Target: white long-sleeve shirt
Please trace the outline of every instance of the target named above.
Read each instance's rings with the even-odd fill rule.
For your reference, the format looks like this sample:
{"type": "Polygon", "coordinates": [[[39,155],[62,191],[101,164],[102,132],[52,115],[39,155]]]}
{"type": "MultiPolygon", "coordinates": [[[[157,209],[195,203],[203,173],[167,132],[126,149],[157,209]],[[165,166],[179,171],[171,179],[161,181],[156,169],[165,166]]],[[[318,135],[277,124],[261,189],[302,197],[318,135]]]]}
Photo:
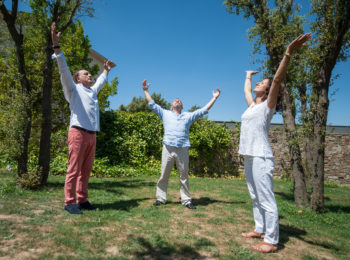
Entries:
{"type": "Polygon", "coordinates": [[[70,118],[70,127],[76,126],[92,131],[100,131],[99,112],[99,106],[98,102],[97,95],[106,82],[108,77],[103,73],[100,75],[93,86],[89,88],[85,87],[80,83],[76,84],[73,80],[72,75],[66,63],[64,56],[61,51],[58,55],[54,54],[52,55],[57,61],[61,79],[63,89],[65,98],[69,103],[71,113],[70,118]]]}

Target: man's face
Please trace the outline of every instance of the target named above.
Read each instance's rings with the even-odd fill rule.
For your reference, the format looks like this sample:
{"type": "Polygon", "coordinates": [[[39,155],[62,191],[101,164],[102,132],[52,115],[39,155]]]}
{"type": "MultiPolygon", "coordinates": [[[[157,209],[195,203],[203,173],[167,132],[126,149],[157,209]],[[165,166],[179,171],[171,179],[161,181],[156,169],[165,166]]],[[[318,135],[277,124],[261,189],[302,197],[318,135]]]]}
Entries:
{"type": "Polygon", "coordinates": [[[179,112],[181,112],[183,108],[183,105],[181,101],[182,100],[176,99],[172,102],[172,110],[179,112]]]}
{"type": "Polygon", "coordinates": [[[77,82],[82,84],[86,87],[90,87],[92,84],[92,75],[86,70],[80,70],[79,73],[77,80],[77,82]]]}

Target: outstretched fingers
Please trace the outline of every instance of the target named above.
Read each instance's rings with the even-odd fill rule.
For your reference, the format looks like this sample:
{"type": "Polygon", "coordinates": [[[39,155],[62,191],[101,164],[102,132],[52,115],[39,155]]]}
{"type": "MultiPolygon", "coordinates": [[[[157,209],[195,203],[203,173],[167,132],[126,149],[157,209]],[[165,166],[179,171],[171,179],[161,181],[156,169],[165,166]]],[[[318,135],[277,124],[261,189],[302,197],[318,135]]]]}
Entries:
{"type": "Polygon", "coordinates": [[[303,46],[304,46],[306,41],[311,38],[311,33],[306,33],[308,34],[300,35],[294,40],[290,43],[289,47],[291,51],[293,51],[303,46]]]}
{"type": "Polygon", "coordinates": [[[259,71],[246,70],[246,73],[250,75],[253,75],[259,73],[259,71]]]}
{"type": "Polygon", "coordinates": [[[147,84],[147,80],[145,78],[142,83],[142,86],[144,90],[148,90],[148,89],[150,85],[150,83],[147,84]]]}
{"type": "Polygon", "coordinates": [[[219,96],[221,93],[221,91],[218,87],[216,90],[216,93],[213,89],[212,93],[214,98],[220,97],[219,96]]]}

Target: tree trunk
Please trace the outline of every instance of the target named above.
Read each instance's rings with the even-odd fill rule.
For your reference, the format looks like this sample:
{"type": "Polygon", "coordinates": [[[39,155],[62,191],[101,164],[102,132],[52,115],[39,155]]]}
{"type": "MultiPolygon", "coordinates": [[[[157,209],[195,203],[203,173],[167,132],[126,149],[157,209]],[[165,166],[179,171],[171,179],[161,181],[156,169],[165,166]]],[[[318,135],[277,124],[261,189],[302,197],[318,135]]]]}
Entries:
{"type": "Polygon", "coordinates": [[[52,76],[53,64],[51,56],[52,54],[51,42],[50,37],[51,37],[50,33],[47,37],[47,41],[48,45],[46,49],[46,58],[43,73],[44,73],[42,101],[42,122],[40,142],[39,160],[38,167],[38,171],[40,178],[40,183],[42,186],[46,185],[50,169],[50,152],[51,142],[52,120],[52,108],[51,104],[52,88],[52,76]]]}
{"type": "Polygon", "coordinates": [[[22,120],[21,124],[22,126],[20,130],[21,140],[19,140],[20,150],[17,160],[17,172],[20,179],[22,175],[28,173],[27,167],[28,159],[28,148],[29,140],[31,133],[32,117],[32,113],[30,101],[31,87],[28,79],[26,75],[25,66],[25,62],[23,46],[23,34],[20,26],[18,31],[15,24],[17,16],[17,11],[18,1],[13,1],[12,5],[13,9],[11,13],[9,13],[5,6],[1,4],[0,8],[3,18],[6,23],[7,27],[14,42],[16,51],[16,55],[18,63],[18,71],[21,76],[20,80],[23,100],[24,103],[25,115],[22,120]]]}
{"type": "Polygon", "coordinates": [[[22,76],[20,81],[21,83],[23,100],[25,109],[25,115],[23,119],[21,132],[22,138],[22,142],[19,156],[17,162],[17,172],[19,177],[21,178],[23,174],[27,174],[28,172],[27,168],[28,158],[28,147],[30,135],[31,134],[32,114],[30,102],[28,102],[30,93],[31,91],[30,84],[26,76],[25,68],[25,64],[24,53],[22,46],[23,44],[22,40],[24,36],[22,34],[21,40],[16,43],[16,52],[18,63],[18,70],[21,76],[22,76]]]}
{"type": "Polygon", "coordinates": [[[284,84],[282,87],[283,91],[283,105],[282,112],[284,123],[284,127],[286,135],[288,141],[287,142],[289,150],[291,167],[293,176],[294,190],[294,199],[296,207],[304,207],[308,206],[309,202],[306,187],[305,174],[304,169],[302,163],[300,148],[298,140],[298,136],[296,131],[295,118],[295,110],[288,87],[284,84]]]}
{"type": "Polygon", "coordinates": [[[312,186],[311,205],[311,209],[315,211],[321,211],[324,207],[324,170],[325,148],[326,127],[329,103],[328,94],[329,83],[332,69],[333,69],[335,64],[328,63],[327,67],[321,69],[320,74],[320,78],[319,85],[314,86],[317,91],[318,101],[316,107],[317,114],[315,120],[314,137],[312,145],[313,149],[312,156],[312,164],[311,168],[312,178],[312,186]]]}

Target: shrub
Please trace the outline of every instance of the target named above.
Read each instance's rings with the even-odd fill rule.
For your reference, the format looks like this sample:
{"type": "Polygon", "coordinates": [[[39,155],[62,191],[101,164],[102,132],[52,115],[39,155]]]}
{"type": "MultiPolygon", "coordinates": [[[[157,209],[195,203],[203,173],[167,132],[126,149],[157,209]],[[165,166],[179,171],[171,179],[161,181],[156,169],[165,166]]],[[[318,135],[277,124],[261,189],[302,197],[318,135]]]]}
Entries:
{"type": "MultiPolygon", "coordinates": [[[[163,126],[159,116],[151,112],[141,112],[133,113],[121,111],[107,111],[101,113],[101,130],[97,135],[97,143],[95,160],[92,172],[92,176],[101,177],[112,177],[150,175],[159,175],[160,171],[160,164],[163,134],[163,126]]],[[[240,131],[234,133],[224,125],[221,125],[214,122],[203,119],[198,119],[191,125],[190,132],[191,149],[189,150],[190,160],[190,174],[198,176],[216,177],[238,175],[239,158],[236,153],[237,143],[237,139],[235,135],[240,131]]],[[[50,167],[50,173],[54,175],[64,175],[67,170],[68,147],[67,146],[67,131],[56,131],[52,137],[52,157],[50,167]]],[[[29,159],[29,171],[36,171],[38,157],[37,150],[32,148],[29,159]]],[[[1,162],[2,166],[8,163],[4,158],[1,162]]],[[[36,180],[24,180],[32,183],[36,180]]]]}
{"type": "Polygon", "coordinates": [[[121,111],[108,111],[101,114],[101,131],[97,136],[97,142],[96,157],[101,158],[108,157],[110,165],[119,165],[137,167],[144,167],[153,162],[154,158],[160,158],[161,152],[161,147],[163,128],[162,124],[157,114],[144,112],[133,113],[129,113],[121,111]]]}
{"type": "Polygon", "coordinates": [[[231,176],[233,175],[238,176],[239,159],[235,152],[234,154],[236,144],[233,140],[233,132],[225,126],[211,121],[201,119],[198,120],[191,126],[190,133],[191,148],[189,152],[190,154],[190,173],[194,175],[201,176],[214,177],[231,176]]]}
{"type": "MultiPolygon", "coordinates": [[[[151,169],[160,168],[160,163],[163,133],[163,127],[160,118],[154,113],[145,112],[131,113],[120,111],[108,111],[101,114],[101,131],[97,136],[97,145],[96,158],[104,158],[103,162],[99,167],[100,170],[105,172],[114,171],[106,168],[103,170],[103,165],[131,167],[141,169],[151,169]]],[[[238,175],[238,164],[234,154],[236,143],[232,141],[233,137],[232,131],[225,126],[203,119],[198,119],[192,125],[190,131],[190,140],[192,145],[190,151],[190,173],[197,176],[220,177],[218,176],[238,175]]]]}

